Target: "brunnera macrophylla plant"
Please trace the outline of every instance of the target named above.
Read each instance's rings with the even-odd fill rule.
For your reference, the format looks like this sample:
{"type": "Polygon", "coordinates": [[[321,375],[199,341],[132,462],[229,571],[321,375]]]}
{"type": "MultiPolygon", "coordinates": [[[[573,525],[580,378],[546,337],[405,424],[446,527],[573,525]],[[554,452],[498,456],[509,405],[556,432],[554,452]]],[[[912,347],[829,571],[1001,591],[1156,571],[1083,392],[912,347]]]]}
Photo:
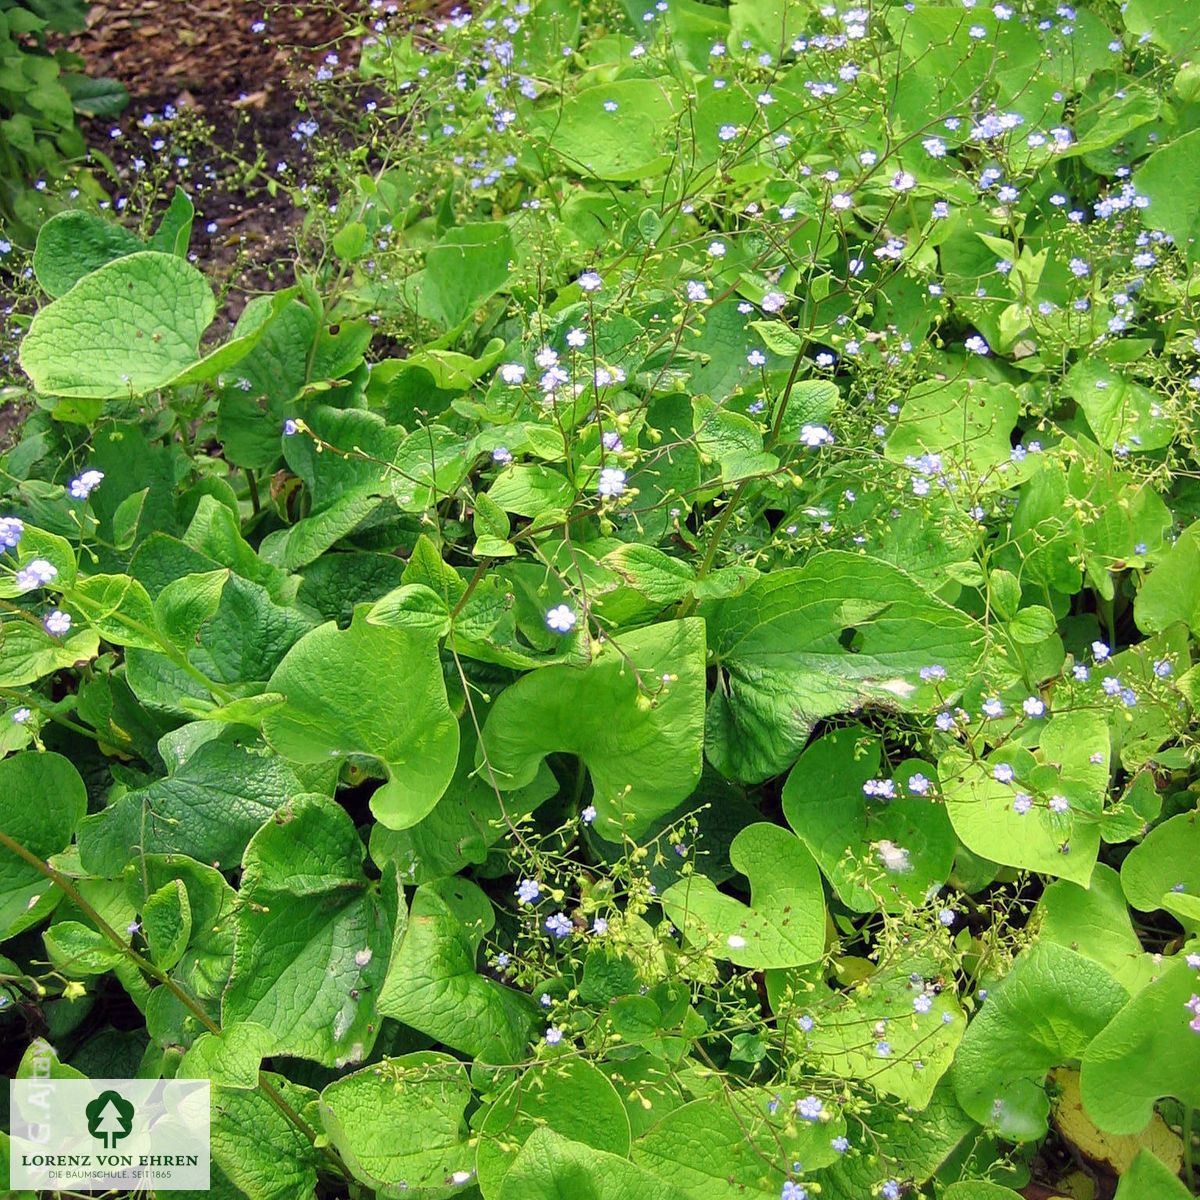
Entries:
{"type": "Polygon", "coordinates": [[[43,295],[19,348],[36,409],[4,459],[0,570],[0,994],[7,1037],[63,1074],[211,1078],[215,1190],[256,1200],[319,1195],[651,1200],[1011,1198],[1064,1147],[1120,1179],[1120,1200],[1189,1195],[1200,1084],[1200,837],[1196,788],[1200,542],[1195,214],[1200,197],[1199,19],[1187,5],[697,3],[500,3],[416,32],[378,0],[352,16],[362,55],[322,66],[298,134],[309,144],[308,213],[293,287],[251,298],[233,329],[216,335],[213,287],[187,259],[194,204],[178,192],[148,236],[75,208],[44,223],[29,268],[43,295]],[[322,101],[350,97],[360,113],[334,144],[322,101]]]}

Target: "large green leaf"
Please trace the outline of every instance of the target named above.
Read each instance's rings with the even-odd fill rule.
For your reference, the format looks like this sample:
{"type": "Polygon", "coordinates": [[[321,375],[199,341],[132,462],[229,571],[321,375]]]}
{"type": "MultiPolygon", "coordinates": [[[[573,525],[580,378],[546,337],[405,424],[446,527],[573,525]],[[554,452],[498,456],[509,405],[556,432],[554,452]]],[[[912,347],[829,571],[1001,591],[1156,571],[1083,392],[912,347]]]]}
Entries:
{"type": "Polygon", "coordinates": [[[1171,912],[1189,928],[1195,928],[1198,923],[1194,907],[1200,894],[1200,811],[1179,814],[1154,828],[1140,844],[1133,847],[1121,865],[1121,885],[1131,906],[1141,911],[1151,912],[1161,908],[1171,912]]]}
{"type": "Polygon", "coordinates": [[[228,979],[232,966],[236,893],[216,868],[179,854],[162,855],[148,853],[140,856],[126,868],[126,897],[139,906],[145,897],[169,885],[183,884],[192,923],[192,933],[186,948],[172,970],[172,976],[205,1004],[215,1019],[219,1011],[217,1001],[228,979]]]}
{"type": "Polygon", "coordinates": [[[1119,1181],[1114,1200],[1189,1200],[1192,1194],[1179,1178],[1148,1149],[1142,1148],[1128,1170],[1119,1181]]]}
{"type": "Polygon", "coordinates": [[[376,863],[394,862],[403,883],[418,884],[457,874],[467,864],[481,864],[487,859],[490,848],[509,833],[512,825],[523,819],[559,789],[551,770],[543,763],[532,781],[524,787],[500,796],[483,773],[475,771],[475,752],[478,742],[469,713],[460,723],[461,749],[453,780],[433,810],[413,826],[395,831],[377,822],[370,832],[370,855],[376,863]]]}
{"type": "Polygon", "coordinates": [[[170,970],[177,964],[191,936],[193,924],[187,889],[181,880],[172,880],[148,896],[142,907],[142,923],[152,960],[163,969],[170,970]]]}
{"type": "Polygon", "coordinates": [[[740,45],[745,38],[755,49],[778,53],[781,46],[786,46],[804,27],[803,21],[806,5],[790,5],[787,0],[733,0],[730,7],[730,34],[740,45]]]}
{"type": "MultiPolygon", "coordinates": [[[[81,775],[67,759],[57,754],[28,751],[0,760],[0,829],[41,861],[64,850],[87,807],[87,794],[81,775]]],[[[0,847],[0,941],[9,936],[14,926],[52,886],[43,873],[6,848],[0,847]]]]}
{"type": "Polygon", "coordinates": [[[1161,632],[1173,623],[1180,622],[1189,626],[1193,632],[1200,633],[1200,521],[1186,528],[1141,584],[1135,597],[1134,614],[1138,627],[1148,633],[1161,632]]]}
{"type": "Polygon", "coordinates": [[[389,778],[371,797],[371,811],[387,827],[401,829],[415,824],[431,810],[452,780],[458,755],[460,729],[449,708],[435,635],[423,631],[371,625],[360,611],[346,631],[330,621],[305,635],[289,652],[270,679],[267,690],[285,695],[287,704],[264,715],[264,736],[282,755],[296,762],[312,763],[347,754],[366,754],[381,761],[389,778]]]}
{"type": "Polygon", "coordinates": [[[1173,139],[1152,154],[1135,172],[1133,180],[1138,192],[1149,198],[1148,218],[1156,227],[1172,235],[1180,251],[1191,264],[1200,256],[1200,139],[1200,128],[1173,139]]]}
{"type": "Polygon", "coordinates": [[[390,964],[378,1000],[379,1013],[396,1018],[459,1052],[492,1061],[514,1061],[526,1052],[530,1030],[529,998],[475,973],[476,944],[466,933],[458,914],[432,885],[421,885],[414,895],[405,936],[390,964]]]}
{"type": "Polygon", "coordinates": [[[1073,593],[1079,585],[1082,536],[1081,524],[1070,498],[1071,490],[1064,467],[1057,459],[1046,457],[1022,487],[1018,504],[1009,527],[1007,542],[999,547],[994,563],[1018,576],[1025,587],[1042,585],[1067,594],[1073,593]]]}
{"type": "Polygon", "coordinates": [[[471,1181],[474,1153],[468,1143],[464,1111],[472,1094],[465,1066],[447,1054],[425,1051],[383,1061],[330,1083],[320,1095],[320,1120],[331,1142],[358,1180],[393,1195],[402,1190],[420,1196],[450,1194],[452,1184],[465,1184],[471,1181]]]}
{"type": "Polygon", "coordinates": [[[1038,902],[1035,917],[1041,920],[1039,931],[1042,940],[1065,946],[1100,964],[1133,995],[1162,970],[1154,956],[1144,951],[1130,918],[1121,878],[1111,867],[1101,863],[1095,867],[1088,888],[1065,880],[1058,880],[1048,885],[1038,902]]]}
{"type": "Polygon", "coordinates": [[[122,226],[83,210],[69,210],[53,215],[39,230],[33,261],[34,272],[40,286],[52,297],[62,296],[82,277],[116,258],[147,249],[141,240],[122,226]]]}
{"type": "Polygon", "coordinates": [[[1175,427],[1165,410],[1166,397],[1124,377],[1120,372],[1095,359],[1087,359],[1076,364],[1067,375],[1066,384],[1069,393],[1083,411],[1101,447],[1110,451],[1123,446],[1126,451],[1142,452],[1160,449],[1170,444],[1175,436],[1175,427]]]}
{"type": "Polygon", "coordinates": [[[659,1178],[671,1180],[696,1200],[760,1200],[779,1196],[786,1166],[800,1160],[807,1172],[831,1164],[838,1157],[830,1142],[846,1131],[842,1115],[830,1111],[822,1121],[796,1120],[796,1103],[808,1093],[792,1089],[746,1088],[723,1090],[674,1109],[637,1139],[632,1148],[632,1159],[659,1178]]]}
{"type": "Polygon", "coordinates": [[[866,796],[863,786],[879,774],[881,741],[862,726],[850,725],[819,739],[806,748],[789,775],[781,796],[785,818],[810,850],[842,901],[857,911],[870,912],[881,906],[891,911],[923,902],[929,891],[947,881],[958,842],[944,809],[930,797],[906,786],[924,765],[930,777],[935,770],[926,764],[909,762],[893,773],[895,796],[866,796]]]}
{"type": "Polygon", "coordinates": [[[161,648],[153,606],[143,586],[136,580],[126,575],[95,575],[78,581],[71,598],[72,604],[104,639],[112,644],[154,650],[161,648]]]}
{"type": "Polygon", "coordinates": [[[864,1114],[864,1119],[848,1122],[846,1134],[850,1148],[833,1165],[815,1173],[815,1180],[820,1182],[822,1200],[860,1200],[876,1191],[881,1178],[895,1177],[921,1183],[933,1174],[964,1137],[977,1128],[954,1100],[952,1089],[944,1079],[926,1109],[919,1113],[910,1113],[895,1104],[880,1105],[864,1114]]]}
{"type": "Polygon", "coordinates": [[[940,454],[946,467],[964,469],[993,489],[1005,486],[1005,471],[995,471],[999,464],[1009,462],[1012,430],[1018,417],[1019,401],[1014,388],[961,377],[954,380],[921,382],[910,390],[885,447],[886,457],[899,463],[931,453],[940,454]]]}
{"type": "Polygon", "coordinates": [[[671,1182],[651,1174],[628,1159],[567,1139],[546,1127],[532,1132],[503,1181],[497,1200],[686,1200],[687,1195],[671,1182]]]}
{"type": "Polygon", "coordinates": [[[20,361],[39,392],[50,395],[100,399],[139,396],[166,385],[199,359],[198,342],[215,314],[215,299],[203,274],[182,259],[154,251],[142,251],[116,259],[82,277],[66,294],[38,311],[20,348],[20,361]]]}
{"type": "Polygon", "coordinates": [[[1081,710],[1055,716],[1042,728],[1037,754],[1009,749],[995,753],[992,761],[973,759],[957,747],[946,750],[939,761],[939,775],[949,817],[958,836],[970,851],[994,862],[1039,871],[1087,886],[1096,861],[1100,840],[1100,818],[1108,786],[1110,753],[1107,723],[1103,714],[1081,710]],[[1011,784],[998,781],[992,772],[1001,761],[1013,767],[1017,775],[1011,784]],[[1022,813],[1013,803],[1021,792],[1031,797],[1031,807],[1022,813]],[[1065,797],[1069,807],[1061,812],[1050,806],[1065,797]]]}
{"type": "Polygon", "coordinates": [[[768,474],[778,468],[778,459],[763,450],[763,432],[760,425],[743,414],[714,403],[709,397],[701,395],[693,399],[693,420],[696,445],[701,454],[715,460],[719,466],[721,479],[728,485],[735,484],[744,478],[768,474]]]}
{"type": "Polygon", "coordinates": [[[935,995],[926,994],[923,980],[938,975],[931,962],[908,958],[893,962],[866,976],[844,992],[821,987],[801,1002],[814,1021],[812,1029],[799,1035],[811,1059],[836,1078],[861,1081],[881,1096],[892,1095],[911,1110],[923,1110],[930,1102],[935,1088],[950,1066],[966,1029],[966,1019],[954,990],[945,988],[935,995]]]}
{"type": "Polygon", "coordinates": [[[52,673],[93,659],[99,650],[99,637],[95,630],[77,625],[64,637],[55,637],[46,632],[40,622],[16,618],[0,621],[0,687],[22,687],[52,673]]]}
{"type": "Polygon", "coordinates": [[[247,1021],[262,1025],[276,1036],[273,1052],[311,1058],[328,1066],[359,1062],[369,1053],[379,1027],[372,1001],[384,979],[393,933],[377,888],[361,872],[366,851],[350,817],[334,802],[322,796],[302,795],[288,801],[254,835],[243,856],[233,969],[222,1003],[222,1022],[247,1021]]]}
{"type": "Polygon", "coordinates": [[[945,1192],[945,1200],[1020,1200],[1020,1194],[1005,1186],[981,1180],[969,1180],[952,1184],[945,1192]]]}
{"type": "Polygon", "coordinates": [[[508,227],[504,222],[469,223],[449,230],[426,253],[426,267],[420,278],[417,309],[419,315],[452,328],[468,317],[475,308],[501,288],[507,279],[514,255],[513,241],[508,227]]]}
{"type": "Polygon", "coordinates": [[[287,763],[261,745],[244,745],[245,739],[230,736],[202,742],[181,760],[168,754],[169,775],[123,793],[107,807],[82,819],[79,832],[80,855],[86,868],[102,875],[117,875],[129,860],[129,846],[139,846],[144,853],[182,854],[224,869],[233,869],[256,830],[285,800],[306,789],[287,763]]]}
{"type": "Polygon", "coordinates": [[[543,758],[553,750],[578,754],[591,773],[597,832],[616,841],[623,832],[635,836],[689,795],[700,778],[702,762],[704,673],[703,624],[695,618],[663,623],[615,637],[603,644],[585,669],[556,664],[527,674],[499,696],[484,726],[479,760],[487,777],[507,792],[531,783],[543,758]]]}
{"type": "Polygon", "coordinates": [[[311,405],[305,420],[319,442],[309,437],[286,438],[283,449],[289,466],[308,485],[312,507],[301,520],[262,539],[260,557],[277,567],[290,571],[308,564],[361,524],[383,503],[393,486],[384,463],[391,461],[404,437],[403,429],[386,425],[379,415],[358,409],[343,410],[323,405],[311,405]],[[329,451],[326,446],[362,452],[341,454],[329,451]]]}
{"type": "MultiPolygon", "coordinates": [[[[1100,965],[1054,943],[1040,943],[1023,953],[968,1027],[951,1072],[957,1099],[969,1116],[1010,1140],[1034,1140],[1046,1134],[1049,1105],[1043,1085],[1049,1069],[1080,1059],[1090,1043],[1128,999],[1126,991],[1100,965]]],[[[1141,1130],[1149,1118],[1149,1112],[1134,1128],[1141,1130]]]]}
{"type": "Polygon", "coordinates": [[[1197,972],[1184,961],[1176,960],[1161,977],[1138,992],[1095,1036],[1082,1057],[1080,1087],[1085,1110],[1098,1127],[1116,1134],[1139,1133],[1152,1118],[1155,1101],[1172,1096],[1189,1108],[1200,1107],[1200,1035],[1189,1027],[1195,1013],[1187,1006],[1198,990],[1197,972]]]}
{"type": "Polygon", "coordinates": [[[662,894],[661,903],[669,917],[695,946],[717,958],[755,969],[797,966],[817,960],[824,949],[825,917],[823,892],[816,863],[798,838],[780,826],[758,822],[743,829],[733,841],[729,856],[734,867],[750,879],[752,903],[748,906],[721,892],[707,876],[696,874],[675,883],[662,894]]]}
{"type": "Polygon", "coordinates": [[[1135,34],[1150,34],[1155,42],[1173,54],[1181,54],[1200,46],[1200,15],[1190,0],[1130,0],[1120,8],[1126,29],[1135,34]]]}
{"type": "Polygon", "coordinates": [[[534,1129],[544,1127],[598,1150],[626,1157],[630,1147],[630,1122],[625,1107],[612,1084],[598,1068],[585,1060],[568,1058],[534,1066],[521,1075],[496,1099],[479,1126],[476,1166],[480,1190],[490,1199],[498,1195],[503,1178],[534,1129]]]}
{"type": "MultiPolygon", "coordinates": [[[[243,1196],[251,1200],[294,1200],[315,1195],[319,1154],[304,1134],[262,1091],[234,1089],[214,1084],[211,1091],[211,1139],[215,1185],[228,1181],[225,1196],[243,1196]]],[[[268,1080],[293,1112],[302,1112],[315,1095],[310,1089],[273,1074],[268,1080]]]]}
{"type": "Polygon", "coordinates": [[[258,1086],[262,1059],[275,1051],[278,1041],[274,1032],[255,1022],[236,1021],[227,1023],[218,1033],[206,1032],[200,1035],[186,1053],[180,1065],[180,1078],[209,1078],[214,1084],[250,1091],[258,1086]]]}
{"type": "Polygon", "coordinates": [[[975,622],[964,613],[924,593],[914,578],[878,560],[837,550],[819,554],[802,567],[777,570],[761,577],[736,597],[704,604],[700,612],[708,619],[708,642],[721,675],[709,707],[706,741],[708,759],[725,775],[752,784],[786,770],[800,751],[817,719],[873,702],[888,708],[926,709],[938,702],[933,688],[918,683],[919,668],[936,664],[946,668],[949,690],[969,673],[976,660],[979,634],[975,622]]]}
{"type": "Polygon", "coordinates": [[[627,78],[584,89],[544,114],[537,115],[536,136],[544,138],[570,171],[582,175],[594,175],[607,180],[631,180],[659,175],[670,162],[669,132],[681,103],[678,89],[666,75],[660,79],[627,78]],[[605,102],[615,102],[616,109],[605,109],[605,102]]]}

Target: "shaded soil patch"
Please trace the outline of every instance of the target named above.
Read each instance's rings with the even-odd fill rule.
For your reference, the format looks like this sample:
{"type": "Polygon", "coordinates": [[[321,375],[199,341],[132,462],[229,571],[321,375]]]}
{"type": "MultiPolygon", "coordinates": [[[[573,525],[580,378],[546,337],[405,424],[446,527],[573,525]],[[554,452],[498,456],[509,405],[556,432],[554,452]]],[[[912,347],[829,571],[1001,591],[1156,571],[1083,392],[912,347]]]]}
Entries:
{"type": "Polygon", "coordinates": [[[161,204],[176,184],[190,194],[198,210],[191,244],[198,265],[218,283],[234,285],[225,303],[225,317],[236,319],[247,294],[274,285],[280,266],[290,260],[295,229],[300,219],[285,185],[303,181],[307,169],[305,137],[297,127],[314,113],[300,111],[298,100],[308,108],[307,90],[327,54],[336,54],[343,64],[357,54],[357,46],[344,40],[347,18],[329,5],[246,4],[240,0],[204,0],[165,4],[158,0],[112,0],[92,6],[88,30],[67,44],[84,57],[89,73],[118,78],[130,92],[131,104],[118,119],[95,119],[84,126],[90,145],[113,164],[116,204],[147,175],[158,182],[161,204]]]}

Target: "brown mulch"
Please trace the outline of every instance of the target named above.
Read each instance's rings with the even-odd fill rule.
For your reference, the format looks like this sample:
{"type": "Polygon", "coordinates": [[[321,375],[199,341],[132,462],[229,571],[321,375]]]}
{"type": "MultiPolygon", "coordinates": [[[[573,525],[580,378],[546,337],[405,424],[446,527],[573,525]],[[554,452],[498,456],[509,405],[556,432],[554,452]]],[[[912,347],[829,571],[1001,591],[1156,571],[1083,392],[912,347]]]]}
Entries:
{"type": "MultiPolygon", "coordinates": [[[[87,74],[118,79],[130,93],[130,104],[118,117],[96,118],[82,123],[94,155],[93,172],[128,217],[137,205],[125,205],[137,179],[136,160],[166,170],[155,207],[162,208],[176,184],[185,188],[197,208],[190,249],[214,285],[226,288],[220,316],[231,324],[252,293],[289,284],[301,214],[281,181],[295,185],[308,179],[312,164],[305,138],[296,134],[301,121],[317,120],[325,136],[337,126],[329,103],[353,106],[367,99],[352,71],[360,49],[357,39],[345,35],[372,13],[366,0],[284,3],[274,0],[104,0],[91,6],[86,31],[56,43],[82,56],[87,74]],[[336,53],[347,84],[317,94],[312,84],[327,55],[336,53]],[[163,120],[172,110],[187,111],[183,120],[163,120]]],[[[414,27],[448,12],[461,0],[389,0],[414,27]]],[[[12,442],[26,406],[0,403],[0,450],[12,442]]]]}
{"type": "Polygon", "coordinates": [[[368,8],[364,2],[343,13],[330,4],[288,4],[219,0],[106,0],[91,7],[87,31],[70,40],[67,47],[84,57],[89,73],[117,78],[130,92],[130,106],[118,117],[85,122],[89,143],[112,162],[116,171],[114,200],[135,183],[135,160],[170,168],[160,190],[160,206],[176,185],[186,189],[197,209],[190,250],[215,284],[232,285],[222,309],[227,320],[235,320],[249,293],[278,285],[292,256],[294,234],[301,217],[284,185],[305,182],[308,167],[306,139],[296,137],[298,122],[321,115],[309,91],[325,55],[337,53],[341,70],[356,59],[359,46],[343,36],[355,13],[368,8]],[[171,123],[173,110],[185,115],[171,123]]]}
{"type": "MultiPolygon", "coordinates": [[[[350,33],[375,17],[366,0],[329,0],[291,4],[270,0],[105,0],[91,6],[87,30],[66,44],[86,61],[88,73],[118,78],[130,92],[130,105],[118,119],[96,119],[85,124],[89,143],[115,163],[118,203],[122,184],[132,185],[134,160],[169,162],[170,172],[159,198],[164,204],[173,184],[185,187],[197,209],[190,250],[215,284],[230,285],[221,314],[232,322],[252,293],[288,284],[301,212],[293,205],[288,187],[310,181],[313,165],[301,123],[317,122],[323,137],[331,136],[367,95],[354,70],[362,42],[350,33]],[[190,139],[180,156],[162,116],[183,110],[192,121],[190,139]],[[331,71],[342,82],[314,89],[314,81],[331,71]],[[153,151],[159,137],[167,142],[162,152],[153,151]]],[[[389,0],[399,11],[399,21],[418,25],[450,9],[456,0],[389,0]]]]}
{"type": "Polygon", "coordinates": [[[111,0],[91,6],[87,31],[71,40],[68,47],[84,56],[89,72],[118,78],[129,90],[135,106],[156,106],[186,91],[215,105],[236,103],[244,95],[257,107],[283,98],[291,103],[289,80],[294,80],[298,70],[319,60],[321,51],[332,46],[346,27],[342,15],[329,6],[311,3],[284,5],[228,0],[111,0]],[[253,26],[260,20],[267,25],[260,33],[253,26]]]}

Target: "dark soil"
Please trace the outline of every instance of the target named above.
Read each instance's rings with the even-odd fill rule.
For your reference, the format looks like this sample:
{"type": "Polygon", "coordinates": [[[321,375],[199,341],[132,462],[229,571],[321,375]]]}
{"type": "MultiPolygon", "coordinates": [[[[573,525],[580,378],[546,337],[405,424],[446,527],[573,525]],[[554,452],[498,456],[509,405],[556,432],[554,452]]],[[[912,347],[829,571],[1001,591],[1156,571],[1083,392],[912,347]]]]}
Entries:
{"type": "Polygon", "coordinates": [[[191,247],[197,263],[218,285],[230,285],[224,315],[235,319],[248,294],[272,284],[282,264],[291,258],[293,236],[299,217],[286,187],[304,181],[308,167],[305,139],[296,128],[306,118],[321,119],[308,90],[326,55],[336,53],[341,64],[352,62],[359,48],[344,36],[351,17],[326,4],[280,5],[228,0],[189,0],[185,3],[156,0],[108,0],[91,7],[88,30],[68,44],[85,59],[89,73],[117,78],[130,91],[130,107],[117,119],[95,119],[84,125],[89,144],[113,163],[115,202],[137,182],[136,160],[163,174],[160,204],[177,184],[188,192],[197,208],[191,247]]]}
{"type": "MultiPolygon", "coordinates": [[[[137,183],[152,173],[157,182],[155,208],[163,208],[175,185],[185,188],[196,207],[190,250],[223,297],[218,326],[234,322],[250,295],[289,284],[302,212],[293,205],[289,188],[306,180],[312,163],[300,122],[315,120],[327,136],[336,123],[329,103],[356,104],[367,98],[354,88],[336,88],[333,100],[319,98],[312,85],[328,54],[338,55],[337,71],[352,73],[361,45],[349,32],[372,14],[366,0],[285,4],[259,0],[107,0],[92,5],[86,31],[60,43],[83,58],[88,74],[118,79],[130,93],[130,104],[119,117],[90,119],[82,125],[94,158],[91,166],[119,209],[132,214],[139,202],[127,203],[137,183]]],[[[455,7],[446,0],[387,0],[417,25],[455,7]]],[[[24,404],[0,404],[0,451],[12,443],[26,410],[24,404]]]]}

